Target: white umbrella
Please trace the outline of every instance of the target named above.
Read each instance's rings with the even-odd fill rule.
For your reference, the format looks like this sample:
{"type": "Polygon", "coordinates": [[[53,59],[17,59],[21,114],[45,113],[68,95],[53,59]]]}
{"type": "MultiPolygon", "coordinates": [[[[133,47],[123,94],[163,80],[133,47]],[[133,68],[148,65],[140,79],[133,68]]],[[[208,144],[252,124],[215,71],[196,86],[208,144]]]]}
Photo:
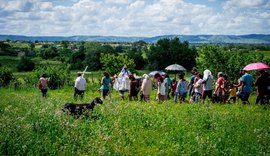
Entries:
{"type": "Polygon", "coordinates": [[[150,76],[154,76],[156,74],[160,74],[161,75],[166,74],[164,72],[160,71],[153,71],[148,74],[150,76]]]}
{"type": "Polygon", "coordinates": [[[171,64],[173,65],[169,65],[169,66],[165,68],[166,70],[175,71],[186,71],[186,70],[183,66],[176,64],[171,64]]]}

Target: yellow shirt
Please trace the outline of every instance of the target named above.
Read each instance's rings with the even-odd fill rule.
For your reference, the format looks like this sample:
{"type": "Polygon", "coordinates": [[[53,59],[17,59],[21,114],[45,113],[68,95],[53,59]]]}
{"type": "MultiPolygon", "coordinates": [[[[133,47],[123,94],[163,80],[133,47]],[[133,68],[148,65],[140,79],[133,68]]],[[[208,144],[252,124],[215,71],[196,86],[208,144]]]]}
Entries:
{"type": "Polygon", "coordinates": [[[236,87],[234,87],[229,90],[230,92],[230,96],[232,97],[236,97],[236,87]]]}

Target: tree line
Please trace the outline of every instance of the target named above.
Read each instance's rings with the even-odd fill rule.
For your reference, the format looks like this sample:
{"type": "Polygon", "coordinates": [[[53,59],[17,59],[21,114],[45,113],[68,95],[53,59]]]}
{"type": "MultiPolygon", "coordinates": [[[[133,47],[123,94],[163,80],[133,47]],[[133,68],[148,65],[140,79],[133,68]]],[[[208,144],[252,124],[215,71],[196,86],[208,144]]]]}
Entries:
{"type": "MultiPolygon", "coordinates": [[[[234,45],[230,44],[226,45],[210,44],[191,45],[186,41],[182,42],[178,37],[170,39],[166,38],[158,40],[156,44],[149,44],[143,41],[140,41],[132,43],[117,43],[81,42],[71,42],[67,41],[55,42],[30,42],[22,43],[29,46],[16,47],[12,47],[10,42],[0,42],[0,55],[4,56],[16,56],[15,54],[23,53],[23,54],[17,66],[18,71],[44,71],[44,69],[41,69],[33,59],[38,57],[44,60],[56,60],[62,62],[63,66],[59,69],[50,69],[50,71],[61,71],[78,70],[82,70],[86,66],[88,66],[88,70],[92,71],[105,70],[112,75],[117,74],[124,65],[128,66],[129,70],[133,72],[137,70],[164,70],[168,65],[176,63],[185,67],[188,71],[195,67],[202,71],[206,69],[210,70],[215,74],[221,71],[227,74],[233,80],[237,79],[240,68],[241,69],[246,65],[253,62],[263,62],[270,65],[270,59],[261,53],[253,51],[258,49],[267,50],[270,45],[234,45]]],[[[9,79],[11,76],[3,69],[1,75],[6,75],[9,79]]],[[[0,82],[5,85],[7,80],[3,78],[1,78],[0,82]]],[[[64,84],[58,84],[53,88],[56,88],[64,84]]]]}

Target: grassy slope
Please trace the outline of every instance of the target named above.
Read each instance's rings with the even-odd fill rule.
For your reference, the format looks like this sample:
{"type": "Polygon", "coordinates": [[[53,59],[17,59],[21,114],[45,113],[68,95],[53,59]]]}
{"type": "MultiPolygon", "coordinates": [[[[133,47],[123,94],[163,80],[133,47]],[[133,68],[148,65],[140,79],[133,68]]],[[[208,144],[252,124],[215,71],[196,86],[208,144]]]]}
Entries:
{"type": "MultiPolygon", "coordinates": [[[[218,155],[222,154],[239,155],[270,155],[270,121],[269,119],[270,109],[254,105],[247,105],[236,104],[232,105],[192,104],[176,104],[171,101],[160,104],[153,101],[147,104],[138,102],[118,101],[118,92],[113,92],[111,100],[106,100],[103,105],[97,106],[92,114],[93,118],[83,118],[75,119],[71,116],[64,114],[61,110],[63,104],[67,102],[73,102],[72,98],[73,90],[71,89],[50,91],[48,99],[42,99],[38,90],[30,89],[27,91],[16,91],[5,89],[0,89],[0,155],[66,155],[165,155],[177,155],[182,154],[189,155],[193,154],[200,155],[218,155]]],[[[94,92],[88,91],[86,95],[84,102],[99,96],[99,92],[94,92]]],[[[154,99],[154,91],[151,98],[154,99]]]]}

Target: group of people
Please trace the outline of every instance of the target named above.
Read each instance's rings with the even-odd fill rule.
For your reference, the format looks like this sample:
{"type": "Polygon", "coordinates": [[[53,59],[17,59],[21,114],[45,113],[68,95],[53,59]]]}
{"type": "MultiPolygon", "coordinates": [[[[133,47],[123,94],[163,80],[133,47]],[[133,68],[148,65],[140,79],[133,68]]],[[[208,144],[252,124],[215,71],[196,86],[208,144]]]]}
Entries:
{"type": "MultiPolygon", "coordinates": [[[[227,103],[236,102],[237,99],[241,99],[245,103],[249,103],[249,98],[252,91],[253,78],[248,71],[241,71],[239,75],[238,83],[236,84],[231,83],[227,75],[221,72],[217,73],[217,80],[213,84],[214,78],[210,70],[205,70],[203,74],[199,72],[193,67],[189,81],[185,80],[185,73],[181,71],[178,75],[178,80],[176,77],[172,80],[168,74],[162,74],[156,73],[152,80],[148,74],[143,74],[141,78],[130,73],[125,65],[119,75],[110,77],[108,73],[104,71],[101,81],[101,85],[100,89],[103,99],[110,95],[111,87],[119,91],[120,99],[123,100],[125,92],[128,92],[128,98],[130,101],[135,100],[139,100],[149,102],[153,84],[157,90],[156,93],[156,99],[161,102],[171,99],[171,96],[175,101],[192,103],[195,102],[199,102],[204,103],[207,97],[210,102],[227,103]],[[189,95],[190,99],[186,99],[189,95]]],[[[256,77],[255,82],[257,96],[256,103],[264,104],[269,101],[270,93],[270,78],[268,73],[262,70],[256,77]]],[[[74,90],[74,97],[75,101],[79,95],[83,99],[85,89],[86,81],[82,74],[78,73],[75,81],[74,90]]],[[[42,97],[46,97],[49,80],[44,73],[39,80],[38,86],[42,93],[42,97]]]]}

